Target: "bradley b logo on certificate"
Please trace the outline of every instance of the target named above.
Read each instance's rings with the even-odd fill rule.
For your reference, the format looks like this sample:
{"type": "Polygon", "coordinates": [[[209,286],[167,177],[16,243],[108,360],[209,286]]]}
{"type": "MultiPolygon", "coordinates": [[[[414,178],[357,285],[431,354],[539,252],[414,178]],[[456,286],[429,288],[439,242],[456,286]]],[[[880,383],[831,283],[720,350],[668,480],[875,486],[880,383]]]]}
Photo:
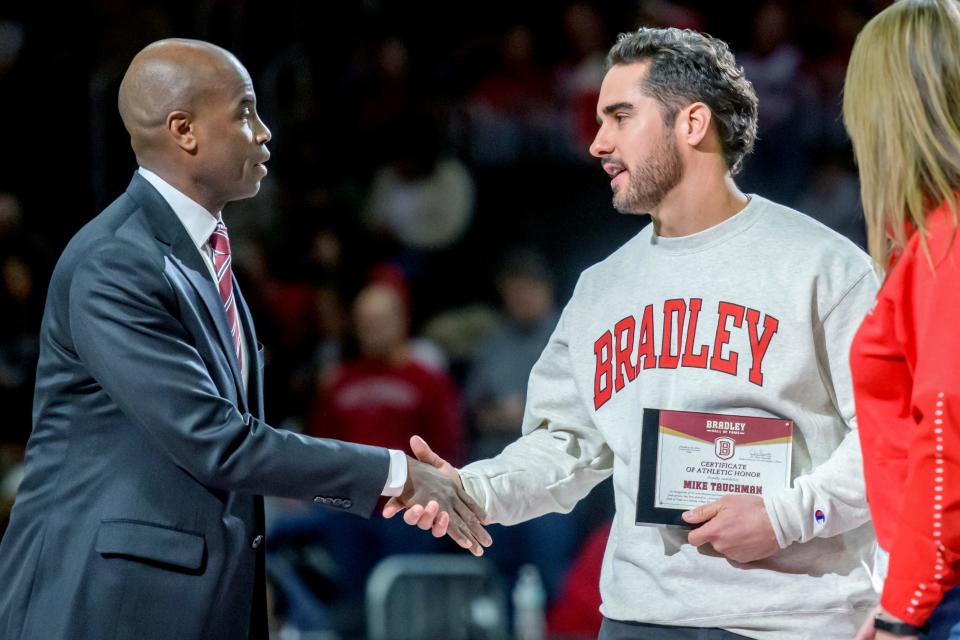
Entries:
{"type": "Polygon", "coordinates": [[[679,517],[683,511],[711,502],[727,494],[771,495],[788,487],[790,482],[793,422],[785,419],[649,409],[644,409],[636,524],[642,525],[690,527],[679,517]]]}

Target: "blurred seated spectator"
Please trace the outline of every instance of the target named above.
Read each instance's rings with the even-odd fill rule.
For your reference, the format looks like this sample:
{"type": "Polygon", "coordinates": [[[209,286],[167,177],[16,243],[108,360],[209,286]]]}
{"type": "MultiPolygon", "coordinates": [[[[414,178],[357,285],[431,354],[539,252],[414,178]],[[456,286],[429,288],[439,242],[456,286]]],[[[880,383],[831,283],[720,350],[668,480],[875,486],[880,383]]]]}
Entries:
{"type": "Polygon", "coordinates": [[[792,40],[795,7],[781,0],[765,0],[753,15],[751,41],[748,50],[738,53],[737,57],[759,98],[758,137],[752,156],[745,162],[742,181],[746,188],[781,201],[792,202],[803,189],[809,173],[808,147],[819,135],[820,123],[817,117],[819,105],[815,82],[810,74],[807,56],[792,40]]]}
{"type": "Polygon", "coordinates": [[[302,418],[314,396],[313,371],[314,347],[323,343],[326,336],[319,333],[323,326],[316,320],[323,284],[313,282],[307,270],[301,269],[297,274],[299,278],[279,278],[273,269],[274,263],[268,257],[267,245],[260,236],[249,236],[233,244],[233,269],[242,285],[242,296],[259,319],[257,338],[264,346],[264,359],[271,373],[266,378],[265,394],[268,399],[268,411],[274,424],[298,431],[303,431],[302,418]]]}
{"type": "Polygon", "coordinates": [[[503,307],[504,319],[477,347],[465,386],[465,395],[474,431],[471,444],[471,459],[491,457],[499,453],[504,446],[518,437],[523,415],[526,388],[530,372],[546,345],[558,321],[555,300],[553,276],[545,260],[535,251],[524,249],[511,252],[504,261],[497,276],[497,284],[503,307]]]}
{"type": "MultiPolygon", "coordinates": [[[[356,144],[359,149],[381,148],[385,135],[401,115],[410,110],[411,106],[423,93],[415,77],[420,68],[413,59],[405,36],[398,34],[385,34],[381,37],[358,39],[353,52],[339,71],[343,75],[337,82],[338,100],[330,100],[320,108],[331,122],[338,123],[349,122],[348,127],[326,126],[323,135],[325,148],[337,148],[342,144],[356,144]]],[[[379,154],[361,154],[352,154],[349,164],[351,171],[358,175],[365,175],[373,168],[369,163],[378,159],[379,154]]]]}
{"type": "MultiPolygon", "coordinates": [[[[518,249],[507,254],[498,271],[496,279],[503,306],[504,320],[478,344],[467,378],[465,393],[474,433],[471,439],[469,459],[494,456],[520,435],[527,383],[531,369],[540,356],[559,319],[555,306],[553,276],[544,258],[532,249],[518,249]]],[[[495,562],[507,581],[512,581],[523,564],[532,563],[540,570],[549,599],[556,594],[565,571],[582,537],[582,519],[588,508],[586,501],[570,514],[551,514],[513,526],[491,525],[490,532],[496,542],[484,554],[495,562]]]]}
{"type": "MultiPolygon", "coordinates": [[[[375,272],[375,279],[358,294],[352,310],[359,356],[339,364],[320,385],[314,411],[307,422],[307,431],[311,434],[409,451],[409,438],[416,433],[429,439],[454,459],[460,459],[462,432],[458,393],[452,381],[444,373],[421,364],[408,334],[408,295],[395,271],[387,269],[375,272]]],[[[399,553],[426,553],[446,548],[450,544],[405,524],[382,519],[378,514],[367,520],[283,501],[271,501],[268,516],[268,568],[285,623],[303,630],[334,630],[348,637],[363,637],[363,594],[367,576],[380,558],[399,553]]]]}
{"type": "Polygon", "coordinates": [[[853,156],[848,146],[823,145],[812,150],[810,155],[813,165],[812,178],[803,194],[794,206],[799,210],[811,216],[849,239],[862,248],[866,248],[866,238],[865,221],[861,205],[859,181],[852,162],[853,156]]]}
{"type": "Polygon", "coordinates": [[[370,236],[363,241],[364,250],[380,261],[388,261],[400,268],[410,287],[412,293],[415,327],[425,318],[450,305],[452,300],[461,295],[461,281],[453,276],[461,267],[462,256],[457,250],[473,219],[475,200],[475,183],[466,166],[457,159],[444,153],[445,142],[436,117],[424,108],[407,112],[395,122],[386,135],[384,144],[389,161],[375,172],[361,215],[370,236]]]}
{"type": "Polygon", "coordinates": [[[476,301],[467,305],[446,310],[430,318],[426,323],[422,331],[422,335],[440,347],[448,360],[448,367],[455,380],[462,383],[465,379],[479,345],[502,321],[499,311],[487,304],[476,301]]]}
{"type": "Polygon", "coordinates": [[[0,432],[0,442],[25,443],[32,429],[32,403],[35,369],[39,351],[39,331],[47,282],[49,275],[49,261],[43,248],[23,227],[20,201],[13,193],[0,192],[0,310],[0,404],[4,412],[4,424],[0,432]]]}
{"type": "Polygon", "coordinates": [[[816,115],[821,127],[821,139],[829,145],[849,145],[849,137],[843,123],[841,97],[850,55],[857,37],[871,16],[883,8],[888,3],[873,0],[863,3],[829,3],[830,7],[828,11],[818,10],[817,3],[810,3],[808,10],[814,14],[810,21],[815,31],[813,37],[817,43],[816,58],[810,69],[816,83],[819,96],[820,110],[816,115]]]}
{"type": "Polygon", "coordinates": [[[409,437],[419,434],[450,459],[461,460],[463,434],[459,396],[452,380],[443,372],[429,368],[415,358],[413,346],[409,338],[409,315],[405,293],[392,283],[374,282],[359,293],[354,304],[353,314],[359,357],[345,362],[334,370],[326,387],[320,391],[320,402],[308,426],[309,434],[404,450],[409,450],[409,437]]]}
{"type": "Polygon", "coordinates": [[[551,75],[541,68],[531,28],[524,24],[514,24],[503,33],[499,42],[499,65],[490,71],[473,92],[467,102],[470,159],[477,166],[508,166],[519,161],[542,162],[544,158],[561,156],[566,150],[567,125],[558,106],[551,75]]]}
{"type": "Polygon", "coordinates": [[[679,3],[666,0],[647,0],[646,2],[637,4],[637,23],[642,26],[659,28],[670,27],[700,31],[705,31],[705,16],[696,8],[685,6],[690,3],[679,3]]]}
{"type": "Polygon", "coordinates": [[[22,464],[18,464],[5,470],[0,469],[0,537],[1,539],[7,527],[11,510],[14,503],[17,491],[22,480],[24,472],[22,464]]]}
{"type": "Polygon", "coordinates": [[[601,84],[606,71],[606,56],[609,45],[609,37],[602,18],[596,7],[585,2],[576,2],[564,10],[563,25],[570,52],[569,58],[561,63],[555,71],[557,87],[565,109],[570,148],[574,156],[592,164],[593,160],[587,151],[597,132],[596,109],[601,84]]]}
{"type": "Polygon", "coordinates": [[[387,151],[391,158],[388,164],[381,166],[375,173],[362,216],[366,225],[374,232],[384,234],[399,243],[401,248],[415,252],[443,250],[455,244],[464,234],[472,218],[474,206],[474,182],[467,168],[455,157],[445,157],[442,152],[442,141],[438,124],[433,116],[424,111],[405,112],[393,125],[388,136],[387,151]]]}

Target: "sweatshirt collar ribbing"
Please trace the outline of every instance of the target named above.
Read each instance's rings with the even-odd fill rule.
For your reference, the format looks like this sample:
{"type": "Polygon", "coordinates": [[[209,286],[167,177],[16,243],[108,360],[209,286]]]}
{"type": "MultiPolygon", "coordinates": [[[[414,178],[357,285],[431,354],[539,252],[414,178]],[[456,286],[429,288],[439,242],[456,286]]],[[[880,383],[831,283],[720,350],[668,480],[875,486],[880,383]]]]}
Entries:
{"type": "Polygon", "coordinates": [[[650,245],[657,250],[675,253],[694,253],[723,242],[743,232],[756,222],[762,212],[765,199],[755,194],[747,194],[749,199],[745,207],[735,214],[718,224],[698,232],[686,236],[676,237],[662,237],[657,235],[655,230],[651,229],[650,245]]]}

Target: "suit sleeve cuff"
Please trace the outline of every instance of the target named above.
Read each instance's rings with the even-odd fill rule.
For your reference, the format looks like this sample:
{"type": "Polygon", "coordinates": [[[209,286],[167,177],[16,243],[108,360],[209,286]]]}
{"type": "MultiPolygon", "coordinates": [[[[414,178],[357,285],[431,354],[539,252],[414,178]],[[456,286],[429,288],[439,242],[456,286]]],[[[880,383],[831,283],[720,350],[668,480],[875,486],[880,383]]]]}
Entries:
{"type": "Polygon", "coordinates": [[[407,475],[407,463],[406,454],[402,451],[390,449],[388,451],[390,455],[390,463],[386,482],[381,494],[383,496],[394,497],[400,495],[406,483],[407,475]]]}

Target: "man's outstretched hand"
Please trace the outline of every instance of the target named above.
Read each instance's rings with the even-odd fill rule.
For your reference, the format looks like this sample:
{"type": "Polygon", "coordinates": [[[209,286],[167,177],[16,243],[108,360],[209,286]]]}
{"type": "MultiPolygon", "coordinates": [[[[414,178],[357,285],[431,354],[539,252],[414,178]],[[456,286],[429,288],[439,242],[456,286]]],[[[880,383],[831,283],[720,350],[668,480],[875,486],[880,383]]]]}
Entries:
{"type": "Polygon", "coordinates": [[[492,539],[481,524],[486,520],[486,513],[465,492],[458,472],[454,467],[434,453],[423,439],[414,435],[409,442],[416,459],[408,457],[408,468],[407,481],[401,495],[390,499],[383,509],[383,517],[388,518],[405,509],[404,521],[425,530],[430,529],[435,537],[449,536],[462,547],[468,549],[476,556],[483,555],[483,548],[492,545],[492,539]]]}

